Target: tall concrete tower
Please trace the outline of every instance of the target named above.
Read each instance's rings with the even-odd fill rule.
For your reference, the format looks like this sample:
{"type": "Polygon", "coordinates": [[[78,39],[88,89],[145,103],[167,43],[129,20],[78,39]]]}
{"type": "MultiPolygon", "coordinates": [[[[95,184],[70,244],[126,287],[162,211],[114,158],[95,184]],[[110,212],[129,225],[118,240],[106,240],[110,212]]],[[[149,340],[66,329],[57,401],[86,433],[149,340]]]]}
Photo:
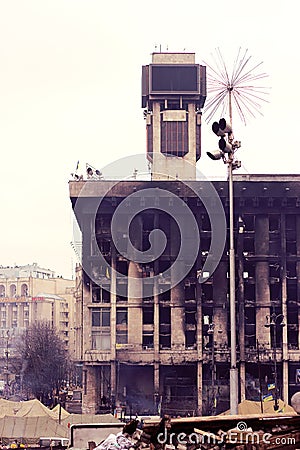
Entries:
{"type": "Polygon", "coordinates": [[[192,180],[196,178],[196,163],[201,155],[201,110],[204,105],[206,97],[206,67],[195,63],[195,53],[152,53],[152,63],[142,67],[142,104],[146,121],[147,143],[147,157],[151,164],[153,180],[164,180],[171,179],[192,180]]]}

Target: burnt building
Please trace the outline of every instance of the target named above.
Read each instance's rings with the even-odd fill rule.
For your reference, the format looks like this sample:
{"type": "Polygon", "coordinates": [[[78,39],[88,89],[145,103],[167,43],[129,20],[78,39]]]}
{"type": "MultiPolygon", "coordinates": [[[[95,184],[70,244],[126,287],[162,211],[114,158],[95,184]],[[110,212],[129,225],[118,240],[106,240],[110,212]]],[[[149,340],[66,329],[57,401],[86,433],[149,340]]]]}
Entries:
{"type": "MultiPolygon", "coordinates": [[[[206,97],[205,67],[195,64],[193,54],[153,54],[152,64],[143,68],[142,102],[147,130],[147,156],[151,166],[151,180],[84,180],[70,182],[70,198],[82,235],[82,273],[78,272],[76,309],[77,319],[77,360],[83,363],[83,412],[99,412],[108,407],[127,409],[127,413],[154,414],[161,412],[176,415],[216,414],[229,408],[230,332],[229,328],[228,181],[197,180],[196,163],[201,154],[201,111],[206,97]]],[[[234,216],[237,347],[239,378],[239,399],[258,400],[274,391],[275,381],[278,394],[286,403],[300,387],[300,309],[300,175],[234,175],[234,216]]]]}

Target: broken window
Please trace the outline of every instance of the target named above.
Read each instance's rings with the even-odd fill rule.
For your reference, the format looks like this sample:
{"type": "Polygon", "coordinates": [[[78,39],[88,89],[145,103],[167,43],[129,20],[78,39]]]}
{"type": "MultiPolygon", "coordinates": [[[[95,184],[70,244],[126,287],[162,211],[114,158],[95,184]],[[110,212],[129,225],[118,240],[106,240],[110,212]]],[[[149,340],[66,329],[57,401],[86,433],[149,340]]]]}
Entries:
{"type": "Polygon", "coordinates": [[[186,347],[187,349],[192,348],[193,350],[196,346],[196,329],[194,330],[186,330],[185,333],[185,339],[186,347]]]}
{"type": "Polygon", "coordinates": [[[160,348],[171,348],[171,309],[169,306],[165,307],[164,306],[160,306],[159,311],[160,322],[159,329],[159,340],[160,348]]]}
{"type": "Polygon", "coordinates": [[[145,331],[144,329],[142,339],[142,344],[144,349],[150,349],[154,347],[154,336],[153,331],[145,331]]]}
{"type": "Polygon", "coordinates": [[[256,345],[256,310],[254,306],[246,306],[245,309],[245,341],[246,347],[255,347],[256,345]]]}
{"type": "Polygon", "coordinates": [[[288,255],[296,255],[297,253],[297,245],[296,224],[296,216],[294,215],[287,215],[286,218],[286,251],[288,255]]]}
{"type": "Polygon", "coordinates": [[[95,303],[110,303],[110,295],[109,288],[107,285],[107,289],[108,290],[104,289],[97,284],[96,283],[92,283],[92,302],[95,303]]]}
{"type": "Polygon", "coordinates": [[[128,334],[127,330],[117,330],[116,333],[116,343],[119,344],[127,344],[128,342],[128,334]]]}
{"type": "Polygon", "coordinates": [[[143,324],[153,324],[154,322],[154,307],[153,305],[151,306],[143,306],[143,324]]]}
{"type": "Polygon", "coordinates": [[[127,308],[117,308],[116,311],[116,324],[119,325],[127,325],[128,321],[128,312],[127,308]]]}
{"type": "Polygon", "coordinates": [[[92,326],[95,327],[109,327],[110,325],[110,309],[108,308],[96,308],[92,310],[92,326]]]}

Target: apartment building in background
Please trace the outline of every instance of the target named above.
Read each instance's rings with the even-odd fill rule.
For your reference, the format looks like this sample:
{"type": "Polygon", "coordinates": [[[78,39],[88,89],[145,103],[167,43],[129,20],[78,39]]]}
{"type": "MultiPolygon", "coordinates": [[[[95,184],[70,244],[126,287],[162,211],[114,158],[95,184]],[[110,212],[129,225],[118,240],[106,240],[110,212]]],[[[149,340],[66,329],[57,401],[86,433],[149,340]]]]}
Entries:
{"type": "Polygon", "coordinates": [[[19,337],[30,325],[42,320],[48,321],[57,331],[62,340],[65,342],[65,346],[72,358],[75,352],[74,343],[74,312],[75,302],[74,297],[75,281],[57,277],[53,271],[39,267],[37,263],[31,265],[10,267],[0,266],[0,352],[2,370],[6,363],[6,358],[13,358],[16,353],[16,344],[19,337]]]}

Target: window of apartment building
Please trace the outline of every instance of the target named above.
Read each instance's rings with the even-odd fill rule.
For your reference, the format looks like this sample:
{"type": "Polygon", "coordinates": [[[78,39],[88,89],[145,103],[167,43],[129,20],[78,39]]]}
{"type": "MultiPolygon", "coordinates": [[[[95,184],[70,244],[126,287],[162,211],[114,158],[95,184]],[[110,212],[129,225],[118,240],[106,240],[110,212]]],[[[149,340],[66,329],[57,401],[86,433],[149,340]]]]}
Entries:
{"type": "Polygon", "coordinates": [[[296,301],[292,301],[287,303],[287,323],[288,343],[289,349],[298,349],[299,347],[298,336],[299,328],[298,321],[299,309],[298,305],[296,301]]]}
{"type": "MultiPolygon", "coordinates": [[[[143,286],[143,300],[146,301],[153,301],[153,287],[154,287],[152,283],[145,283],[144,281],[143,286]]],[[[146,273],[147,275],[147,272],[146,273]]]]}
{"type": "Polygon", "coordinates": [[[154,322],[154,306],[152,305],[148,305],[150,306],[143,306],[143,324],[153,324],[154,322]]]}
{"type": "Polygon", "coordinates": [[[186,348],[190,349],[194,349],[196,346],[196,330],[186,330],[185,333],[185,344],[186,348]]]}
{"type": "Polygon", "coordinates": [[[117,303],[120,302],[127,302],[128,300],[128,286],[127,282],[124,278],[120,277],[117,277],[117,292],[116,299],[117,303]]]}
{"type": "Polygon", "coordinates": [[[164,307],[160,306],[159,313],[160,320],[159,331],[159,340],[160,348],[170,348],[171,346],[171,308],[169,307],[164,307]]]}
{"type": "Polygon", "coordinates": [[[110,332],[108,331],[92,330],[92,350],[110,350],[111,343],[110,332]]]}
{"type": "Polygon", "coordinates": [[[288,255],[296,255],[297,253],[297,245],[296,220],[296,216],[294,215],[287,215],[286,218],[286,251],[288,255]]]}
{"type": "Polygon", "coordinates": [[[185,323],[188,324],[192,325],[196,325],[196,305],[190,305],[185,307],[185,323]]]}
{"type": "Polygon", "coordinates": [[[246,306],[245,309],[245,343],[247,347],[255,347],[256,345],[256,311],[255,306],[246,306]]]}
{"type": "Polygon", "coordinates": [[[28,294],[28,285],[25,283],[21,285],[21,296],[27,296],[28,294]]]}
{"type": "Polygon", "coordinates": [[[110,309],[108,308],[96,308],[92,310],[92,326],[95,327],[109,327],[110,325],[110,309]]]}
{"type": "Polygon", "coordinates": [[[11,285],[10,286],[10,296],[13,297],[16,295],[16,286],[17,285],[13,284],[11,285]]]}
{"type": "Polygon", "coordinates": [[[127,308],[117,308],[116,313],[116,324],[119,325],[127,325],[128,321],[128,312],[127,308]]]}
{"type": "Polygon", "coordinates": [[[170,290],[166,290],[159,294],[159,303],[168,302],[170,301],[171,296],[171,292],[170,290]]]}
{"type": "Polygon", "coordinates": [[[185,300],[187,301],[191,300],[195,300],[196,296],[196,288],[195,284],[190,284],[185,286],[185,300]]]}
{"type": "Polygon", "coordinates": [[[110,293],[108,289],[104,289],[95,283],[92,283],[92,302],[95,303],[110,303],[110,293]]]}
{"type": "Polygon", "coordinates": [[[0,285],[0,297],[5,297],[5,286],[4,285],[0,285]]]}
{"type": "Polygon", "coordinates": [[[142,339],[142,344],[144,349],[153,348],[154,346],[154,336],[153,331],[145,331],[144,329],[142,339]]]}
{"type": "Polygon", "coordinates": [[[128,342],[128,334],[127,330],[117,330],[116,333],[116,343],[119,344],[127,344],[128,342]]]}

